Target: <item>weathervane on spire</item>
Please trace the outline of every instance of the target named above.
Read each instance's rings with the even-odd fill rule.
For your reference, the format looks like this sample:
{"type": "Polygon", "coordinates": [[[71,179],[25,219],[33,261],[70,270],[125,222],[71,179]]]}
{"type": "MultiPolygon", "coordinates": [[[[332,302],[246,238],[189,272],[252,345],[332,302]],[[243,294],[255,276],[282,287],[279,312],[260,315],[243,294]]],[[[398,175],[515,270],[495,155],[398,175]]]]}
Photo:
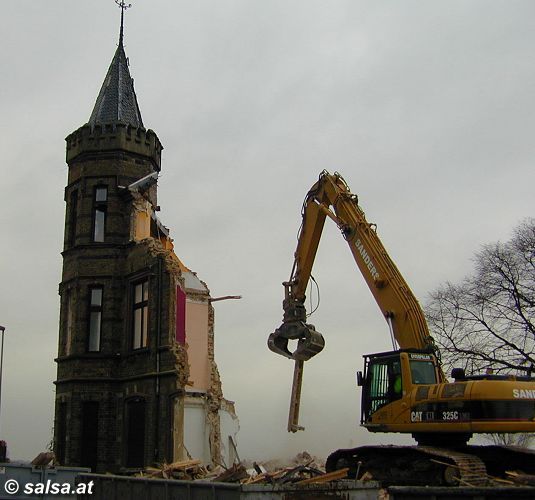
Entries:
{"type": "Polygon", "coordinates": [[[115,2],[121,9],[121,16],[120,35],[119,44],[122,45],[123,41],[123,36],[124,16],[124,11],[129,8],[132,7],[132,4],[126,4],[124,0],[115,0],[115,2]]]}

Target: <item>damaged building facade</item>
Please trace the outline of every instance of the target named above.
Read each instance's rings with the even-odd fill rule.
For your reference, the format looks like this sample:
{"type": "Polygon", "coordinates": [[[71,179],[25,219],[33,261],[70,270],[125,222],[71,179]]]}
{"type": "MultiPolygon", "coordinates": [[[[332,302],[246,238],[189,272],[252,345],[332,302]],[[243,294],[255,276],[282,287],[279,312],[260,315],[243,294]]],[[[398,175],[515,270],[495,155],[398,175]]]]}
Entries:
{"type": "Polygon", "coordinates": [[[157,176],[160,171],[162,146],[155,132],[144,127],[123,45],[122,28],[119,43],[88,123],[67,136],[68,181],[65,191],[66,210],[62,279],[59,289],[61,303],[55,404],[54,449],[58,463],[71,466],[88,466],[99,472],[115,472],[194,457],[206,463],[231,465],[236,454],[235,441],[238,425],[232,402],[224,399],[214,355],[214,312],[208,287],[178,259],[167,229],[158,219],[157,176]]]}

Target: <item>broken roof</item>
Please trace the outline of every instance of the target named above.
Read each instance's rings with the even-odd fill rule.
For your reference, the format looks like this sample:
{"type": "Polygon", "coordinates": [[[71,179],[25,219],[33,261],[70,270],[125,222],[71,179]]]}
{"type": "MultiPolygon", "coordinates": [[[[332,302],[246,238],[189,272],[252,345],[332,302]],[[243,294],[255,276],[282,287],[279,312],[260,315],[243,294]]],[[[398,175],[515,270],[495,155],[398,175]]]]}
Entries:
{"type": "Polygon", "coordinates": [[[125,53],[121,35],[118,46],[103,83],[90,118],[88,123],[92,126],[113,123],[122,123],[136,127],[143,127],[141,115],[134,89],[133,80],[130,75],[128,60],[125,53]]]}

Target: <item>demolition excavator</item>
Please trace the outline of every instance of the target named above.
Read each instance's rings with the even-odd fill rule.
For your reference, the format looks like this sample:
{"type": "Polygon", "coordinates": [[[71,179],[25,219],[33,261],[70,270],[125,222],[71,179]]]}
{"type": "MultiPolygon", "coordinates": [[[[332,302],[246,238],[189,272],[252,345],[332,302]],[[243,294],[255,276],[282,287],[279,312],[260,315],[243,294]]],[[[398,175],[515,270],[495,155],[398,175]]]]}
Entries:
{"type": "Polygon", "coordinates": [[[327,458],[327,472],[349,467],[351,477],[360,477],[367,471],[374,479],[391,484],[482,485],[489,484],[489,477],[503,477],[506,470],[517,469],[529,474],[535,474],[535,452],[508,447],[486,446],[467,446],[474,433],[535,433],[535,379],[528,376],[510,375],[467,375],[463,369],[454,369],[449,381],[441,366],[439,352],[430,334],[422,308],[379,239],[375,225],[368,222],[356,196],[352,193],[340,174],[324,171],[305,197],[302,210],[302,221],[290,280],[284,283],[283,324],[269,336],[268,345],[273,352],[294,360],[295,364],[288,427],[288,431],[295,432],[303,429],[298,423],[304,362],[321,352],[325,343],[324,338],[307,319],[305,296],[325,221],[328,217],[338,226],[388,326],[393,345],[393,351],[364,355],[364,371],[357,373],[358,385],[362,387],[361,408],[361,425],[371,432],[394,432],[411,434],[419,446],[364,446],[353,449],[335,451],[327,458]]]}

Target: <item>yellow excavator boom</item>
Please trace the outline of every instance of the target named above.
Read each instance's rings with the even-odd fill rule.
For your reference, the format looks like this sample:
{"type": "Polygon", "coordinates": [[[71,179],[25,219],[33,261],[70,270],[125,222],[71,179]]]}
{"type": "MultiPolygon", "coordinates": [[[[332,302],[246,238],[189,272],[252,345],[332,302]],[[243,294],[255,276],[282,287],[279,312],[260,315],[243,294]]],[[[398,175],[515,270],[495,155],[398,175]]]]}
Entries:
{"type": "Polygon", "coordinates": [[[423,312],[417,300],[394,263],[386,251],[377,235],[375,225],[367,221],[364,212],[358,204],[357,196],[351,193],[346,183],[340,174],[323,171],[318,180],[309,191],[303,204],[301,228],[290,280],[284,283],[286,292],[283,307],[285,313],[283,323],[270,339],[269,346],[273,351],[291,358],[306,360],[319,352],[323,346],[322,342],[311,325],[306,325],[306,313],[304,307],[305,295],[326,218],[328,217],[336,223],[348,244],[354,259],[390,328],[392,335],[401,349],[435,350],[433,340],[430,336],[423,312]],[[293,353],[289,353],[286,341],[291,339],[300,340],[301,344],[293,353]]]}

